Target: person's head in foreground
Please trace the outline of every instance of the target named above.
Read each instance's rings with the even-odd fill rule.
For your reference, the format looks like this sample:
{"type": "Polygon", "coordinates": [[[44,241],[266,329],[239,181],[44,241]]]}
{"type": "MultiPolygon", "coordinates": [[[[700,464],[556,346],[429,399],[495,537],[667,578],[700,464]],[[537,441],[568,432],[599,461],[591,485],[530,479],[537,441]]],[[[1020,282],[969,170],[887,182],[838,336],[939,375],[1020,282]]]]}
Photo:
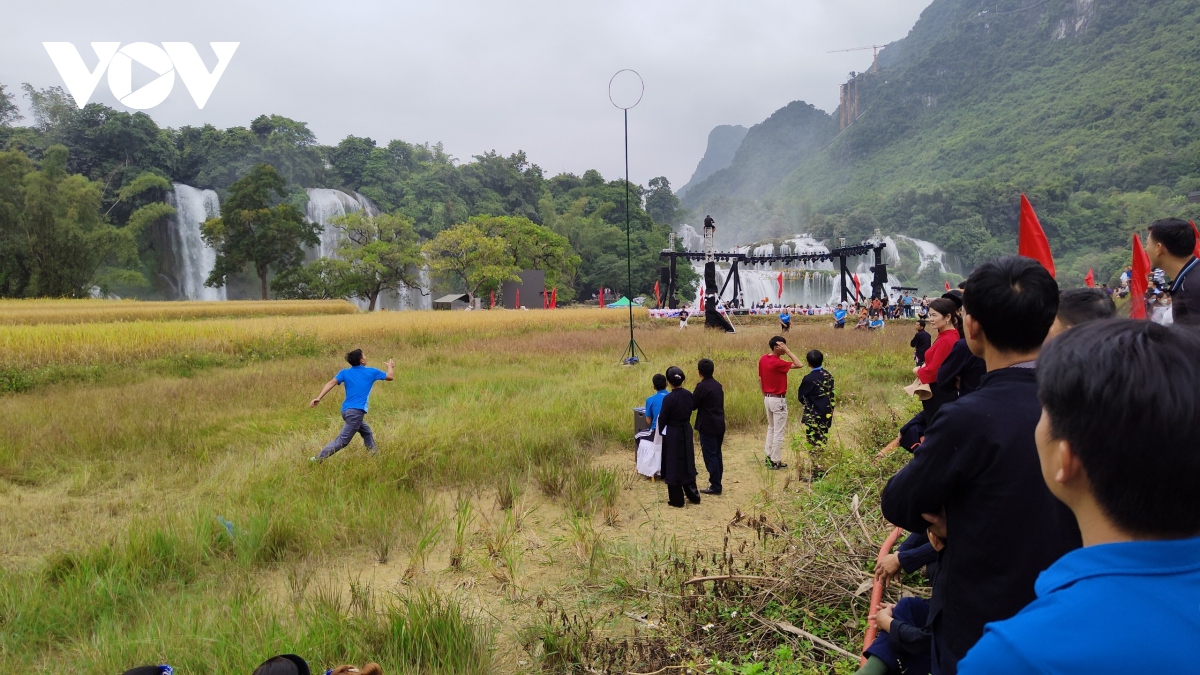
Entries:
{"type": "Polygon", "coordinates": [[[686,379],[686,375],[682,369],[676,366],[672,366],[667,369],[665,376],[672,388],[680,388],[686,379]]]}
{"type": "Polygon", "coordinates": [[[715,370],[715,364],[711,359],[705,358],[699,361],[697,365],[697,369],[700,376],[705,379],[709,379],[713,377],[715,370]]]}
{"type": "Polygon", "coordinates": [[[823,361],[824,357],[822,352],[816,349],[809,351],[806,355],[806,360],[810,368],[816,368],[823,367],[823,361]]]}
{"type": "Polygon", "coordinates": [[[252,675],[310,675],[309,667],[306,661],[299,656],[292,654],[283,654],[269,659],[256,668],[252,675]]]}
{"type": "Polygon", "coordinates": [[[973,354],[986,360],[990,359],[988,370],[1014,364],[1013,357],[1023,360],[1035,358],[1053,323],[1059,307],[1059,289],[1053,277],[1034,259],[1016,256],[1009,256],[988,261],[977,267],[967,279],[964,291],[964,335],[973,354]]]}
{"type": "Polygon", "coordinates": [[[348,364],[352,367],[362,365],[366,365],[366,361],[362,349],[356,349],[346,354],[345,358],[348,364]]]}
{"type": "Polygon", "coordinates": [[[780,336],[775,336],[770,339],[768,344],[771,351],[777,356],[781,356],[787,353],[786,343],[786,339],[780,336]]]}
{"type": "Polygon", "coordinates": [[[983,637],[958,668],[961,674],[1028,672],[1081,673],[1194,672],[1189,651],[1178,651],[1181,645],[1195,644],[1200,631],[1200,512],[1194,501],[1200,470],[1200,334],[1143,321],[1118,319],[1087,323],[1064,333],[1044,348],[1039,361],[1039,398],[1044,409],[1035,437],[1044,480],[1053,494],[1073,511],[1081,531],[1084,548],[1069,552],[1040,575],[1036,585],[1038,599],[1008,621],[989,624],[983,637]]]}
{"type": "Polygon", "coordinates": [[[173,675],[174,671],[170,665],[162,664],[163,665],[144,666],[138,667],[125,671],[124,675],[173,675]]]}
{"type": "Polygon", "coordinates": [[[1150,225],[1146,246],[1146,250],[1153,268],[1162,269],[1174,277],[1193,255],[1196,244],[1196,236],[1190,222],[1175,217],[1156,221],[1150,225]]]}
{"type": "Polygon", "coordinates": [[[1055,319],[1046,338],[1049,341],[1069,329],[1087,322],[1113,318],[1116,312],[1115,303],[1103,290],[1092,288],[1075,288],[1060,292],[1059,307],[1055,319]]]}
{"type": "Polygon", "coordinates": [[[652,384],[655,391],[661,391],[666,389],[667,385],[666,377],[662,374],[655,373],[652,378],[652,384]]]}

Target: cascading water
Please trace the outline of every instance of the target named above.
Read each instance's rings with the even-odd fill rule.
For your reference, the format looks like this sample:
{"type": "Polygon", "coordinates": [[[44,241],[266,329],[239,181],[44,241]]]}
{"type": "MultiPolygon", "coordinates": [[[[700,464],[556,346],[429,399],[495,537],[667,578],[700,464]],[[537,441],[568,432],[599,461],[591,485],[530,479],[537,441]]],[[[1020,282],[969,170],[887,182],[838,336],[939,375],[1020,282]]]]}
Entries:
{"type": "Polygon", "coordinates": [[[905,236],[897,236],[897,239],[909,242],[918,250],[921,260],[918,273],[922,272],[930,266],[936,266],[940,274],[956,274],[962,276],[961,264],[955,256],[946,252],[934,243],[905,236]]]}
{"type": "MultiPolygon", "coordinates": [[[[333,222],[335,218],[358,212],[364,212],[371,216],[379,215],[379,210],[369,199],[356,192],[351,195],[336,189],[310,188],[306,190],[309,198],[306,215],[309,221],[322,226],[321,243],[314,251],[319,258],[335,257],[341,234],[333,222]]],[[[427,290],[429,286],[429,269],[422,267],[419,278],[422,288],[410,288],[402,284],[395,290],[389,289],[382,292],[376,303],[376,309],[400,310],[415,309],[432,309],[432,302],[427,290]]],[[[355,303],[362,309],[368,309],[369,301],[355,298],[355,303]]]]}
{"type": "Polygon", "coordinates": [[[179,292],[183,299],[192,300],[217,301],[226,300],[226,291],[224,287],[214,288],[207,287],[203,284],[215,266],[216,252],[202,240],[200,226],[205,220],[219,216],[220,205],[217,193],[212,190],[202,190],[180,183],[174,183],[172,192],[168,194],[168,202],[177,210],[170,232],[179,292]]]}
{"type": "Polygon", "coordinates": [[[311,222],[322,226],[321,240],[316,252],[319,258],[334,257],[339,242],[340,232],[333,223],[335,218],[365,210],[369,215],[378,215],[378,209],[367,199],[355,192],[353,196],[339,190],[322,188],[308,188],[307,218],[311,222]]]}

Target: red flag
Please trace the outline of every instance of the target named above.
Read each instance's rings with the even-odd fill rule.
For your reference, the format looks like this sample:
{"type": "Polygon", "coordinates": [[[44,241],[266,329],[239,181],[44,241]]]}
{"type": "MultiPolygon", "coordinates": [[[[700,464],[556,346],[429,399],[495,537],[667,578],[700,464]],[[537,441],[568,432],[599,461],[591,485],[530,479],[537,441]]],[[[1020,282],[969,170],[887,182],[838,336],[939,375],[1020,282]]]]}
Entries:
{"type": "Polygon", "coordinates": [[[1018,255],[1034,259],[1041,263],[1053,277],[1057,276],[1050,246],[1036,214],[1032,206],[1024,194],[1021,194],[1018,255]]]}
{"type": "Polygon", "coordinates": [[[660,285],[659,281],[656,280],[654,287],[654,292],[656,300],[656,308],[661,308],[660,285]]]}
{"type": "Polygon", "coordinates": [[[948,281],[945,281],[945,289],[947,292],[951,291],[951,286],[948,281]]]}
{"type": "Polygon", "coordinates": [[[1195,257],[1200,258],[1200,230],[1198,230],[1196,225],[1194,221],[1189,221],[1192,226],[1194,233],[1196,237],[1196,243],[1194,247],[1193,254],[1195,257]]]}
{"type": "Polygon", "coordinates": [[[515,302],[514,309],[520,309],[520,292],[518,287],[515,291],[515,302]]]}
{"type": "Polygon", "coordinates": [[[599,292],[599,304],[600,308],[605,308],[604,295],[605,290],[604,287],[600,287],[599,292]]]}
{"type": "Polygon", "coordinates": [[[853,274],[852,277],[855,289],[855,301],[858,302],[861,297],[861,283],[858,274],[853,274]]]}
{"type": "Polygon", "coordinates": [[[540,293],[543,295],[543,309],[549,309],[550,303],[550,292],[545,290],[540,293]]]}
{"type": "Polygon", "coordinates": [[[555,286],[552,290],[550,306],[551,309],[557,309],[557,290],[555,286]]]}
{"type": "Polygon", "coordinates": [[[491,293],[490,291],[489,304],[489,309],[494,309],[495,301],[495,294],[493,290],[491,293]]]}
{"type": "Polygon", "coordinates": [[[1085,277],[1085,285],[1090,288],[1094,288],[1095,284],[1094,269],[1090,268],[1085,277]]]}
{"type": "Polygon", "coordinates": [[[784,286],[784,276],[781,271],[778,276],[778,298],[781,300],[784,286]]]}
{"type": "Polygon", "coordinates": [[[1130,283],[1130,317],[1136,319],[1146,319],[1145,295],[1148,285],[1148,276],[1150,272],[1150,261],[1138,234],[1133,235],[1133,249],[1132,272],[1130,283]]]}

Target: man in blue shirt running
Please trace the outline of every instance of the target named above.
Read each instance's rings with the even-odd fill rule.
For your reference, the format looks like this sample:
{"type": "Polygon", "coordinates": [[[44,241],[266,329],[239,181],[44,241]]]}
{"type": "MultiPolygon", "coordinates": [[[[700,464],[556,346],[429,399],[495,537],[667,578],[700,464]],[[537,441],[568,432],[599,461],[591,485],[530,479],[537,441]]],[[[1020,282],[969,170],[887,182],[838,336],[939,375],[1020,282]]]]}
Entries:
{"type": "Polygon", "coordinates": [[[368,407],[368,401],[371,390],[375,382],[381,380],[394,381],[394,361],[390,360],[386,361],[387,373],[374,368],[368,368],[366,360],[361,349],[356,349],[346,354],[346,360],[351,367],[342,370],[331,380],[325,384],[319,395],[310,402],[310,407],[315,408],[328,393],[338,385],[345,384],[345,398],[341,412],[344,423],[344,427],[336,438],[326,445],[318,455],[309,459],[314,462],[322,462],[348,445],[356,433],[361,435],[369,453],[375,454],[376,448],[373,432],[364,420],[368,407]]]}
{"type": "Polygon", "coordinates": [[[1039,396],[1043,414],[1034,434],[1043,477],[1052,494],[1075,514],[1084,547],[1067,553],[1040,574],[1035,585],[1036,599],[1010,619],[988,624],[982,637],[959,664],[960,675],[1033,673],[1050,674],[1196,673],[1194,648],[1200,635],[1200,514],[1195,504],[1195,489],[1200,483],[1200,360],[1200,335],[1143,321],[1101,320],[1079,326],[1056,337],[1042,352],[1038,364],[1039,396]]]}

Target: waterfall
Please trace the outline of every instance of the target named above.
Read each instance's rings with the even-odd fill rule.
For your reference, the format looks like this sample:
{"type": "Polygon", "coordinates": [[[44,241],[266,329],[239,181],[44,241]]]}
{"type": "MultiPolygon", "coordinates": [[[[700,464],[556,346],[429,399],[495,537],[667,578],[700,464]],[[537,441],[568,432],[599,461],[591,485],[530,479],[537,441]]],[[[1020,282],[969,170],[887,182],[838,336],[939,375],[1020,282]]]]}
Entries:
{"type": "Polygon", "coordinates": [[[378,209],[368,199],[357,193],[352,196],[339,190],[322,188],[308,188],[307,218],[310,222],[323,226],[319,245],[315,251],[318,257],[326,258],[334,256],[339,242],[340,232],[333,223],[334,218],[365,210],[369,215],[378,215],[378,209]]]}
{"type": "Polygon", "coordinates": [[[205,287],[204,282],[215,266],[216,251],[205,244],[201,236],[200,226],[205,220],[219,216],[219,201],[217,193],[212,190],[202,190],[180,183],[173,183],[173,190],[168,196],[168,202],[177,210],[170,233],[179,292],[183,299],[213,301],[226,300],[226,291],[224,287],[214,288],[205,287]]]}
{"type": "MultiPolygon", "coordinates": [[[[364,212],[371,216],[379,215],[380,211],[368,198],[356,192],[348,194],[339,190],[320,188],[307,188],[308,199],[306,215],[309,221],[322,226],[320,245],[313,251],[319,258],[335,257],[341,233],[333,223],[334,219],[351,213],[364,212]]],[[[430,280],[427,267],[421,267],[419,279],[422,288],[409,288],[402,284],[397,288],[384,290],[377,301],[376,309],[398,310],[419,309],[432,309],[432,302],[428,292],[430,280]]],[[[365,310],[370,305],[366,300],[354,299],[355,304],[365,310]]]]}
{"type": "Polygon", "coordinates": [[[898,237],[914,245],[918,249],[921,260],[918,273],[931,266],[936,266],[941,274],[955,274],[962,276],[962,268],[960,262],[955,255],[950,254],[931,242],[905,236],[898,237]]]}

